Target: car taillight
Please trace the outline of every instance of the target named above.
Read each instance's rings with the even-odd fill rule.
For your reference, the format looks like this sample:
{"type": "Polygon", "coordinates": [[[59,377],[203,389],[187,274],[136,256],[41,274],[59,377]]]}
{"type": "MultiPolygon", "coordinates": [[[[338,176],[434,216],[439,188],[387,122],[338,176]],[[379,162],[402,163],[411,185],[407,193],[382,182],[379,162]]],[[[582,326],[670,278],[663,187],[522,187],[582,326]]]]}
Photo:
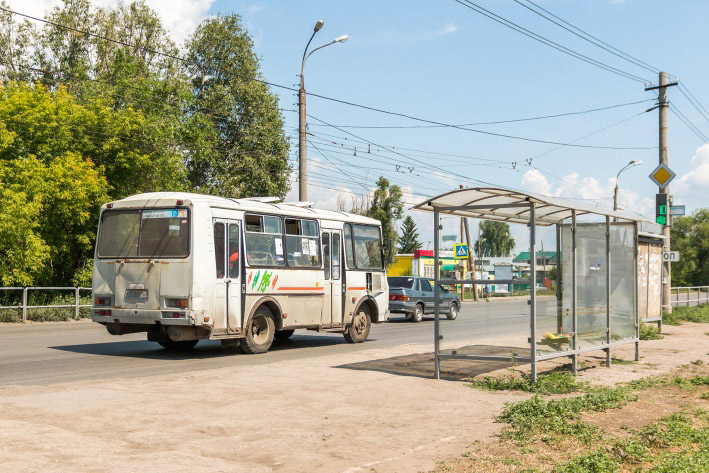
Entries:
{"type": "Polygon", "coordinates": [[[389,298],[390,301],[407,301],[408,299],[409,298],[405,295],[401,295],[391,294],[389,298]]]}
{"type": "Polygon", "coordinates": [[[96,315],[105,316],[111,316],[111,310],[96,310],[95,313],[96,315]]]}
{"type": "Polygon", "coordinates": [[[167,299],[166,302],[166,306],[169,307],[186,308],[188,305],[188,300],[186,299],[167,299]]]}

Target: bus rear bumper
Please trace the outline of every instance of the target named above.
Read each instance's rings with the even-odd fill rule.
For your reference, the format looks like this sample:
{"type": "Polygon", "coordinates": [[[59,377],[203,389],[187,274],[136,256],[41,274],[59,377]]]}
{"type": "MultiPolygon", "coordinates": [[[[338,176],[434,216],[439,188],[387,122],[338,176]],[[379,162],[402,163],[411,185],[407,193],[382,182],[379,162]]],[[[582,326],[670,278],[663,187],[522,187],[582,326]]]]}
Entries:
{"type": "Polygon", "coordinates": [[[92,321],[103,324],[111,323],[118,324],[131,324],[150,325],[159,324],[164,325],[195,326],[195,318],[190,311],[182,310],[153,310],[102,308],[94,308],[92,311],[92,321]]]}

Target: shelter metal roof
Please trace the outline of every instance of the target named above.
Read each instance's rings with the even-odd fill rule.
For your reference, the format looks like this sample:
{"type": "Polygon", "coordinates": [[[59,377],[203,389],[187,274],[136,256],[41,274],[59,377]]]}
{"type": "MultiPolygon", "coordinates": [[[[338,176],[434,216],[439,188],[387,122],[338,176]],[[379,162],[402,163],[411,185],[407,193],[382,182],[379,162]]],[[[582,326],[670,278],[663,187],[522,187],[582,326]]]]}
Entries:
{"type": "Polygon", "coordinates": [[[458,216],[525,224],[529,223],[529,203],[535,203],[535,224],[545,226],[563,223],[565,219],[570,219],[574,210],[577,216],[588,215],[597,215],[614,217],[628,221],[647,221],[647,219],[634,214],[621,211],[615,211],[601,207],[580,204],[575,202],[501,187],[480,187],[459,189],[439,195],[413,207],[413,209],[432,212],[436,208],[442,213],[458,216]]]}

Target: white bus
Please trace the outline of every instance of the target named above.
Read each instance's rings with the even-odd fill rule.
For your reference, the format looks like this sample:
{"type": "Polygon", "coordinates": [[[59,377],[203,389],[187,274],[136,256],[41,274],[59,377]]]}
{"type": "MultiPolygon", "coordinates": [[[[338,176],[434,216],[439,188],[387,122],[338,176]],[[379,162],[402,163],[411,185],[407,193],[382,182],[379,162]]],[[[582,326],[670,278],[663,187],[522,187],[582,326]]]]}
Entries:
{"type": "Polygon", "coordinates": [[[113,336],[146,331],[148,339],[170,349],[190,349],[201,339],[221,340],[223,345],[238,346],[246,353],[266,352],[274,340],[286,340],[298,328],[341,332],[349,343],[360,343],[367,338],[372,324],[388,320],[388,289],[384,263],[380,221],[342,212],[313,209],[306,205],[279,203],[277,198],[232,199],[203,195],[173,192],[140,194],[102,205],[94,260],[92,320],[105,326],[113,336]]]}

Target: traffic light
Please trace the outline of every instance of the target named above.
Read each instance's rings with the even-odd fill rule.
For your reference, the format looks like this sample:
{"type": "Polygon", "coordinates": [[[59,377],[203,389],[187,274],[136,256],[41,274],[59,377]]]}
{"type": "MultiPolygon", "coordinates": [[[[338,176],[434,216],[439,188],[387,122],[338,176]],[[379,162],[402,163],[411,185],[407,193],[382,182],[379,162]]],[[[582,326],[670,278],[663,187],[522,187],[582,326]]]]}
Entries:
{"type": "Polygon", "coordinates": [[[657,193],[656,196],[656,223],[664,226],[668,224],[668,195],[663,193],[657,193]]]}

